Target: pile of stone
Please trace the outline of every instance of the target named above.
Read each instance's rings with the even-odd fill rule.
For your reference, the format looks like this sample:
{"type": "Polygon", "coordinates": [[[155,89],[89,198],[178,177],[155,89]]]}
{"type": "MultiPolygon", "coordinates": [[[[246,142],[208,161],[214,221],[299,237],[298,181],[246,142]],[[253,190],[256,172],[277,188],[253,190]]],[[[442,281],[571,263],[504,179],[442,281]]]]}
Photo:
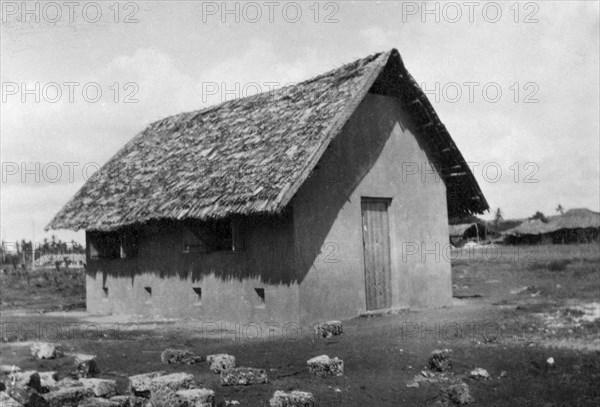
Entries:
{"type": "Polygon", "coordinates": [[[3,391],[0,391],[0,406],[5,407],[22,407],[22,404],[19,403],[3,391]]]}
{"type": "Polygon", "coordinates": [[[96,376],[100,371],[97,364],[97,359],[95,355],[77,354],[75,357],[75,368],[78,378],[87,378],[96,376]]]}
{"type": "Polygon", "coordinates": [[[268,381],[266,370],[247,367],[239,367],[237,368],[231,368],[221,372],[221,384],[225,386],[252,385],[267,383],[268,381]]]}
{"type": "Polygon", "coordinates": [[[152,372],[150,373],[137,375],[129,377],[129,390],[133,395],[150,401],[153,407],[169,407],[173,406],[178,407],[198,406],[209,407],[214,406],[214,391],[207,389],[197,387],[193,375],[186,373],[179,373],[165,374],[165,372],[152,372]]]}
{"type": "Polygon", "coordinates": [[[193,375],[188,373],[173,373],[166,375],[157,377],[151,380],[149,384],[150,394],[150,400],[154,406],[158,407],[163,406],[167,407],[175,405],[176,393],[181,390],[185,390],[195,388],[195,384],[193,375]]]}
{"type": "Polygon", "coordinates": [[[153,379],[167,374],[165,371],[156,371],[158,372],[153,372],[131,376],[130,375],[129,380],[128,391],[135,396],[146,398],[150,398],[150,383],[153,379]]]}
{"type": "Polygon", "coordinates": [[[469,375],[471,378],[478,379],[488,380],[491,378],[487,370],[486,370],[482,368],[476,368],[471,371],[469,375]]]}
{"type": "Polygon", "coordinates": [[[448,370],[452,368],[452,363],[450,357],[451,350],[447,349],[441,350],[434,350],[431,355],[429,359],[429,365],[430,369],[435,370],[442,372],[448,370]]]}
{"type": "Polygon", "coordinates": [[[44,394],[43,397],[48,407],[57,407],[78,406],[80,402],[84,401],[85,399],[94,397],[93,391],[91,389],[81,386],[77,387],[69,387],[63,388],[44,394]]]}
{"type": "Polygon", "coordinates": [[[421,384],[425,385],[442,383],[449,384],[453,384],[460,383],[461,379],[450,372],[432,372],[423,370],[420,374],[414,376],[412,380],[406,384],[406,387],[413,388],[419,388],[421,384]]]}
{"type": "Polygon", "coordinates": [[[313,394],[308,392],[300,391],[283,392],[278,390],[274,393],[273,397],[269,401],[269,407],[314,407],[315,405],[313,394]]]}
{"type": "Polygon", "coordinates": [[[215,374],[219,374],[224,371],[235,367],[235,358],[233,355],[225,354],[215,354],[211,355],[207,355],[206,359],[209,365],[209,369],[215,374]]]}
{"type": "MultiPolygon", "coordinates": [[[[5,403],[19,403],[15,405],[23,405],[47,407],[77,406],[87,398],[98,397],[110,397],[116,394],[116,384],[115,380],[95,379],[84,379],[74,380],[70,378],[59,379],[56,371],[41,372],[33,371],[22,371],[15,367],[8,375],[7,385],[3,394],[4,399],[13,399],[5,403]]],[[[8,374],[4,368],[4,374],[8,374]]]]}
{"type": "Polygon", "coordinates": [[[473,403],[474,399],[470,393],[470,389],[467,384],[463,383],[459,383],[440,390],[440,396],[442,406],[463,405],[473,403]]]}
{"type": "MultiPolygon", "coordinates": [[[[167,374],[164,370],[129,376],[128,394],[117,394],[117,383],[113,380],[94,377],[100,372],[95,355],[77,354],[74,357],[74,371],[71,376],[79,378],[60,378],[55,371],[39,372],[32,370],[23,372],[16,366],[0,365],[0,372],[3,376],[0,389],[0,407],[31,406],[46,407],[215,407],[214,390],[198,387],[191,373],[175,373],[167,374]]],[[[235,356],[226,354],[207,355],[208,366],[212,372],[220,374],[221,384],[225,386],[244,386],[268,383],[267,370],[248,367],[235,367],[235,356]]],[[[288,392],[277,390],[269,401],[270,407],[314,407],[315,403],[312,393],[297,390],[288,392]]],[[[343,375],[343,362],[337,358],[330,359],[326,354],[307,361],[311,373],[322,377],[343,375]]],[[[205,359],[187,350],[168,349],[161,353],[161,362],[168,364],[194,364],[205,359]]],[[[41,344],[32,348],[32,355],[40,359],[44,359],[61,355],[55,348],[41,344]]],[[[342,332],[335,320],[321,325],[323,332],[328,331],[332,335],[338,335],[342,332]]],[[[227,405],[240,404],[233,401],[227,405]]]]}
{"type": "MultiPolygon", "coordinates": [[[[129,395],[121,395],[115,396],[110,398],[109,401],[115,403],[120,407],[153,407],[152,403],[148,399],[140,397],[129,395]]],[[[98,398],[93,400],[99,400],[98,398]]]]}
{"type": "MultiPolygon", "coordinates": [[[[22,371],[16,367],[2,366],[3,381],[7,385],[0,392],[0,406],[14,407],[21,406],[52,407],[194,407],[213,407],[215,403],[214,391],[197,387],[193,375],[186,373],[178,373],[154,372],[130,377],[128,390],[131,394],[117,395],[117,382],[112,380],[90,377],[81,377],[77,380],[66,378],[60,379],[55,372],[22,371]]],[[[75,355],[76,376],[89,376],[99,371],[95,355],[75,355]]]]}
{"type": "Polygon", "coordinates": [[[19,372],[9,374],[11,381],[13,381],[16,386],[21,387],[28,387],[40,393],[46,393],[58,389],[58,382],[57,384],[58,377],[57,372],[53,371],[45,372],[31,371],[19,372]]]}
{"type": "Polygon", "coordinates": [[[215,396],[213,390],[205,389],[194,389],[179,390],[175,394],[174,402],[173,406],[178,407],[211,407],[215,405],[215,396]]]}
{"type": "Polygon", "coordinates": [[[89,390],[93,393],[95,397],[103,397],[108,398],[116,395],[116,381],[112,380],[103,379],[95,378],[82,378],[78,380],[82,383],[84,388],[89,390]]]}
{"type": "Polygon", "coordinates": [[[313,358],[307,361],[309,369],[309,373],[320,377],[335,376],[342,376],[344,372],[343,365],[343,360],[341,360],[336,357],[332,359],[326,355],[322,355],[313,358]]]}
{"type": "Polygon", "coordinates": [[[42,342],[38,342],[33,344],[30,348],[31,353],[34,358],[41,359],[52,359],[63,356],[63,352],[57,349],[56,345],[49,343],[42,342]]]}
{"type": "Polygon", "coordinates": [[[167,349],[161,353],[161,362],[164,364],[183,364],[190,365],[198,363],[203,361],[205,359],[203,357],[196,355],[192,352],[187,350],[177,349],[167,349]]]}
{"type": "Polygon", "coordinates": [[[315,334],[320,337],[324,338],[328,338],[334,336],[341,335],[343,332],[343,327],[341,321],[330,321],[320,324],[315,327],[315,334]]]}

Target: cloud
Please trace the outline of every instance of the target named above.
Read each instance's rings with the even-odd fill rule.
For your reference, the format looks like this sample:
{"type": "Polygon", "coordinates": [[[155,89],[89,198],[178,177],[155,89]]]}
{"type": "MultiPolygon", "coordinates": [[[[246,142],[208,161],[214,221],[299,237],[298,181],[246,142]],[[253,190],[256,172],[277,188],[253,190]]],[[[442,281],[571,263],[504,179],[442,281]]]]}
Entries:
{"type": "Polygon", "coordinates": [[[372,27],[365,28],[359,31],[360,36],[365,40],[370,48],[382,51],[391,48],[398,46],[396,41],[398,37],[398,33],[393,31],[388,31],[384,30],[381,26],[370,26],[372,27]]]}

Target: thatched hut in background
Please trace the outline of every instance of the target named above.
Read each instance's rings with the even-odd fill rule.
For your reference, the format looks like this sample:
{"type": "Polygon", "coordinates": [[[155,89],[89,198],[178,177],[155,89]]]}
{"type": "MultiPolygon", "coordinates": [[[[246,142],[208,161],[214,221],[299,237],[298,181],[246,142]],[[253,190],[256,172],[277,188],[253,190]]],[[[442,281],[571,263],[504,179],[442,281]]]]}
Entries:
{"type": "Polygon", "coordinates": [[[480,242],[487,240],[488,236],[486,223],[474,222],[472,223],[449,225],[450,244],[458,247],[469,241],[480,242]]]}
{"type": "Polygon", "coordinates": [[[449,262],[423,261],[420,252],[404,257],[405,245],[427,251],[448,240],[448,217],[482,213],[489,207],[466,162],[422,90],[406,70],[398,52],[393,50],[361,59],[294,86],[163,119],[152,124],[133,139],[99,170],[51,221],[49,227],[87,230],[87,308],[89,312],[201,318],[213,321],[291,323],[302,325],[325,319],[354,317],[366,311],[395,308],[448,306],[453,301],[449,262]]]}
{"type": "Polygon", "coordinates": [[[584,208],[570,210],[560,215],[549,217],[546,223],[539,219],[528,220],[516,227],[502,232],[505,236],[505,242],[509,244],[556,244],[579,243],[587,243],[598,241],[600,232],[600,214],[584,208]]]}

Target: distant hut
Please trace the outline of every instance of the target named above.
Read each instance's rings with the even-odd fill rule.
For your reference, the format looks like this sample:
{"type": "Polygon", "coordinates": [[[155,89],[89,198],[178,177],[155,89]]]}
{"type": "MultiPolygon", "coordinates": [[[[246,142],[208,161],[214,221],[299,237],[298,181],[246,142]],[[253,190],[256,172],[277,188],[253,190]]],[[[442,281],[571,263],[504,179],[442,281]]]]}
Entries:
{"type": "Polygon", "coordinates": [[[518,226],[503,232],[507,244],[556,244],[579,243],[589,243],[598,240],[600,228],[600,214],[584,208],[570,210],[563,214],[549,217],[547,223],[539,219],[527,220],[518,226]]]}
{"type": "Polygon", "coordinates": [[[448,216],[464,216],[488,211],[487,203],[470,169],[422,90],[406,70],[397,50],[364,58],[294,86],[225,103],[198,111],[180,114],[155,122],[134,138],[98,171],[51,221],[49,228],[86,229],[87,265],[86,299],[88,312],[195,318],[216,321],[298,324],[303,325],[322,320],[351,318],[367,311],[412,307],[440,307],[452,304],[452,286],[449,262],[422,261],[421,253],[405,257],[406,242],[427,250],[448,239],[448,216]],[[403,176],[411,163],[411,176],[403,176]],[[433,168],[438,176],[425,175],[433,168]],[[428,163],[427,169],[414,163],[428,163]]]}
{"type": "Polygon", "coordinates": [[[487,232],[487,226],[483,223],[476,222],[472,223],[451,225],[449,226],[450,242],[455,246],[461,246],[465,243],[469,241],[481,242],[482,241],[487,240],[488,235],[487,232]]]}
{"type": "Polygon", "coordinates": [[[551,217],[549,223],[556,228],[552,235],[554,243],[588,243],[598,241],[600,229],[600,213],[584,208],[576,208],[568,211],[561,215],[551,217]]]}

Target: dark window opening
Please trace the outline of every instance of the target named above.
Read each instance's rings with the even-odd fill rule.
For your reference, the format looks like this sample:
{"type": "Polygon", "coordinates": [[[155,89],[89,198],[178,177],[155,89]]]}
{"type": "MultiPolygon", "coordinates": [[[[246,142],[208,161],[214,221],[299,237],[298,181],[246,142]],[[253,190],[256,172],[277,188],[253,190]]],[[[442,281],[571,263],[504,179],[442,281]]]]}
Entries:
{"type": "Polygon", "coordinates": [[[134,258],[138,256],[138,233],[134,231],[129,230],[120,234],[120,258],[134,258]]]}
{"type": "Polygon", "coordinates": [[[210,226],[213,233],[214,238],[213,247],[216,251],[233,251],[233,239],[232,226],[230,222],[216,222],[210,226]]]}
{"type": "Polygon", "coordinates": [[[265,292],[264,288],[256,288],[254,289],[259,299],[259,303],[255,306],[258,308],[264,308],[265,306],[265,292]]]}
{"type": "Polygon", "coordinates": [[[138,253],[138,234],[134,231],[129,230],[124,232],[89,232],[89,254],[91,259],[106,259],[129,258],[137,257],[138,253]]]}
{"type": "Polygon", "coordinates": [[[228,220],[218,220],[220,221],[200,222],[189,222],[186,226],[194,235],[197,239],[201,240],[201,244],[195,244],[188,242],[184,242],[183,247],[184,253],[189,253],[193,249],[197,251],[207,252],[220,251],[238,251],[243,250],[243,241],[240,231],[239,222],[228,220]]]}
{"type": "Polygon", "coordinates": [[[150,298],[152,295],[152,288],[148,286],[143,288],[145,289],[145,290],[148,294],[150,298]]]}
{"type": "Polygon", "coordinates": [[[202,299],[202,291],[201,287],[193,287],[193,291],[196,293],[197,297],[197,303],[200,303],[202,299]]]}
{"type": "Polygon", "coordinates": [[[89,254],[91,259],[101,259],[120,258],[120,241],[118,233],[114,232],[89,232],[89,254]]]}

